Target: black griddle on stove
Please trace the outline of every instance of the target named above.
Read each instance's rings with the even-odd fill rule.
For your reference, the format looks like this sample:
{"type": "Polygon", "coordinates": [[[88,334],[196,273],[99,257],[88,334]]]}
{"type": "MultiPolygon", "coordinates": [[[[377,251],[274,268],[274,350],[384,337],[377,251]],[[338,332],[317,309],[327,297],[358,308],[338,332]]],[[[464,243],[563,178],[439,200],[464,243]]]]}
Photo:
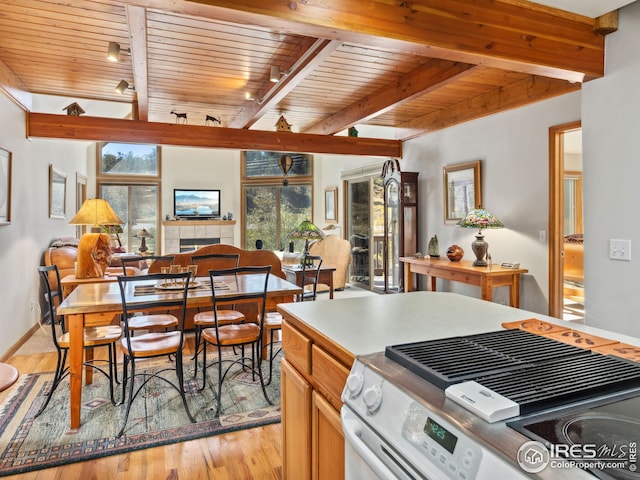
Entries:
{"type": "Polygon", "coordinates": [[[442,389],[454,384],[472,380],[493,391],[519,404],[521,415],[578,400],[584,400],[607,394],[615,394],[640,387],[640,364],[616,357],[593,352],[521,330],[514,329],[390,346],[385,349],[385,356],[442,389]]]}

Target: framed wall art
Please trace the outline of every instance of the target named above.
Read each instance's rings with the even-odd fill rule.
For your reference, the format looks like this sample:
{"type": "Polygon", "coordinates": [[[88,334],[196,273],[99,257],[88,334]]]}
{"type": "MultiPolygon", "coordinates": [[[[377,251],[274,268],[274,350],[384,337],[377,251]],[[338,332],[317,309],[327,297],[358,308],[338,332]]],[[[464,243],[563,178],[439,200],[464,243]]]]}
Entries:
{"type": "Polygon", "coordinates": [[[331,187],[325,189],[325,222],[330,223],[337,223],[338,220],[337,215],[337,187],[331,187]]]}
{"type": "Polygon", "coordinates": [[[0,146],[0,225],[8,225],[11,221],[11,197],[12,175],[12,152],[0,146]]]}
{"type": "Polygon", "coordinates": [[[477,161],[467,162],[443,167],[444,181],[444,218],[446,224],[455,224],[470,211],[481,206],[481,183],[480,160],[477,161]]]}
{"type": "Polygon", "coordinates": [[[66,190],[67,178],[66,174],[53,165],[50,165],[49,170],[49,218],[65,219],[66,215],[66,190]]]}

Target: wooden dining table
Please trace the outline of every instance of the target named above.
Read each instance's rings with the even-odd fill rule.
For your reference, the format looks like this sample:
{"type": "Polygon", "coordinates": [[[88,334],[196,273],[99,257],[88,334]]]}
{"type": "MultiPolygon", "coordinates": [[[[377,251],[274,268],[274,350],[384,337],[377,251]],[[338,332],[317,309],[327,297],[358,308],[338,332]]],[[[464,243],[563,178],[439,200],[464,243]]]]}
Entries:
{"type": "MultiPolygon", "coordinates": [[[[69,334],[70,402],[70,428],[75,431],[81,427],[80,414],[82,387],[84,349],[83,346],[83,331],[85,326],[95,326],[109,324],[113,321],[115,315],[122,313],[122,300],[118,282],[103,282],[80,284],[64,299],[57,309],[57,313],[65,316],[69,334]]],[[[215,290],[218,299],[239,293],[248,293],[260,291],[264,285],[263,275],[245,274],[236,276],[225,276],[216,278],[216,284],[221,281],[225,287],[215,290]]],[[[208,278],[195,278],[197,287],[189,289],[187,307],[199,307],[212,308],[212,293],[208,278]]],[[[300,287],[275,275],[269,275],[266,297],[276,297],[297,295],[303,291],[300,287]]],[[[134,294],[133,290],[125,293],[131,302],[152,300],[160,302],[164,299],[175,298],[176,292],[158,289],[151,293],[143,295],[134,294]]]]}

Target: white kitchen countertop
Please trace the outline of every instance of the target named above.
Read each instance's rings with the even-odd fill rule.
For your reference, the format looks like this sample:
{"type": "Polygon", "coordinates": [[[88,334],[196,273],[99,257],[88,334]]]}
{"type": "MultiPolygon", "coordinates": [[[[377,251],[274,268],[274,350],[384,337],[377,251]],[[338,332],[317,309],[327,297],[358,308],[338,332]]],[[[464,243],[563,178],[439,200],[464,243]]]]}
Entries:
{"type": "MultiPolygon", "coordinates": [[[[534,318],[563,326],[589,334],[639,346],[640,340],[623,335],[475,298],[454,293],[419,291],[399,294],[379,295],[321,301],[281,304],[277,307],[287,319],[304,324],[305,329],[317,332],[319,338],[325,337],[364,362],[370,362],[381,372],[387,372],[395,385],[412,392],[426,406],[468,436],[515,465],[518,448],[530,439],[508,426],[503,422],[488,423],[445,397],[443,391],[426,381],[415,380],[412,373],[385,357],[383,352],[387,346],[503,330],[502,323],[534,318]]],[[[531,478],[561,480],[588,479],[595,478],[586,471],[576,468],[564,469],[547,469],[531,478]]]]}
{"type": "Polygon", "coordinates": [[[279,309],[295,317],[355,355],[360,355],[384,351],[386,346],[433,339],[475,334],[503,329],[502,323],[532,318],[536,318],[587,333],[640,346],[640,340],[634,338],[520,309],[454,293],[418,291],[399,294],[378,295],[322,301],[279,304],[279,309]]]}

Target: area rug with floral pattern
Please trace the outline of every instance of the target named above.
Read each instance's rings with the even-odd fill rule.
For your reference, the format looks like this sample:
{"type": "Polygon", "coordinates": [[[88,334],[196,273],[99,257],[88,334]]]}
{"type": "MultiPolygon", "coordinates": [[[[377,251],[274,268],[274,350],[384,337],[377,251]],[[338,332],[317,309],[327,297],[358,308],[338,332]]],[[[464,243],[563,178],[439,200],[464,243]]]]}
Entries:
{"type": "Polygon", "coordinates": [[[206,371],[209,380],[205,389],[199,392],[198,381],[192,378],[192,372],[185,372],[188,406],[197,422],[190,423],[178,392],[161,380],[149,382],[134,401],[124,435],[115,437],[121,427],[125,407],[113,405],[109,399],[109,387],[107,379],[96,373],[92,384],[83,386],[83,399],[81,411],[81,427],[78,432],[70,430],[68,380],[59,386],[46,409],[38,418],[33,417],[44,401],[53,377],[53,373],[23,374],[12,388],[11,393],[0,407],[0,477],[152,447],[280,422],[280,387],[279,368],[274,368],[273,379],[266,389],[273,406],[265,400],[259,381],[250,374],[239,369],[229,374],[225,380],[222,396],[222,414],[216,418],[217,378],[216,367],[206,371]]]}

